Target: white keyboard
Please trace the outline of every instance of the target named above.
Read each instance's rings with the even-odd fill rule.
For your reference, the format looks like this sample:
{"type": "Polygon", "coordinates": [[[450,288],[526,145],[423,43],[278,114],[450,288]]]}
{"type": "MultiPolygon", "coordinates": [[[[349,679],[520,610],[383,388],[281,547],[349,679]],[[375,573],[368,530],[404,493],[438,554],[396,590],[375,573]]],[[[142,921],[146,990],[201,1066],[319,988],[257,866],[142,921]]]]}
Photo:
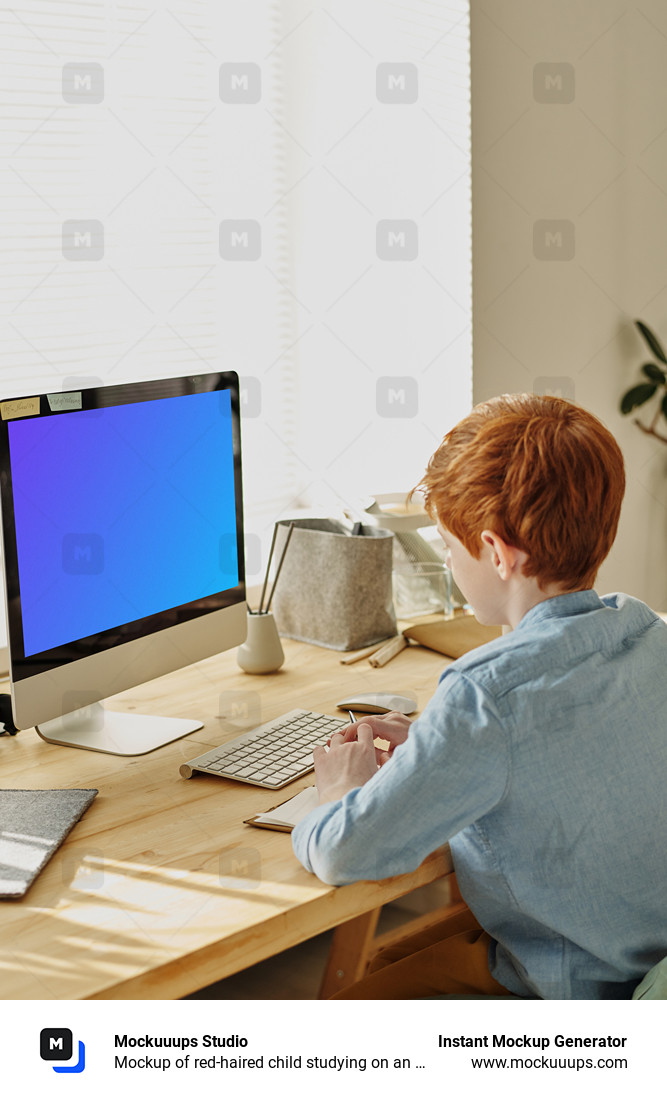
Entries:
{"type": "Polygon", "coordinates": [[[279,788],[313,769],[313,747],[325,745],[332,733],[340,731],[348,724],[342,719],[300,709],[295,709],[249,731],[217,748],[208,751],[180,766],[180,774],[189,780],[195,771],[220,776],[271,789],[279,788]]]}

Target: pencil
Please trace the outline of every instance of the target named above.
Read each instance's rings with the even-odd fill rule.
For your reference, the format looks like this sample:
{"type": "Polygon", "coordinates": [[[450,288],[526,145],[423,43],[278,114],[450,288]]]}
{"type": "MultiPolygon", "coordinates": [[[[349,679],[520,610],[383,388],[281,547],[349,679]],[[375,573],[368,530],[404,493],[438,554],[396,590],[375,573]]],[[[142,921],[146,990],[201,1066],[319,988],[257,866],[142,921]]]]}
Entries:
{"type": "Polygon", "coordinates": [[[265,613],[268,614],[279,577],[285,558],[289,543],[292,536],[295,525],[293,521],[290,525],[287,536],[278,565],[272,588],[268,600],[265,613]]]}
{"type": "Polygon", "coordinates": [[[265,577],[258,609],[258,613],[261,614],[268,581],[270,568],[277,535],[278,523],[275,523],[273,533],[267,565],[265,577]]]}

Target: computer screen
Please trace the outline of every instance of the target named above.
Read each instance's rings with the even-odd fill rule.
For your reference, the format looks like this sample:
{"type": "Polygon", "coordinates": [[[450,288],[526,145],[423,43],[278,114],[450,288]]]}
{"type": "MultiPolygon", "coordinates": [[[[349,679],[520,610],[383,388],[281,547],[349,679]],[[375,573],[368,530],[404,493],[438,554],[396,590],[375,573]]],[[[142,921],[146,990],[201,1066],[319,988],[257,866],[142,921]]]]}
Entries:
{"type": "MultiPolygon", "coordinates": [[[[50,720],[87,708],[93,702],[241,642],[246,632],[238,378],[230,372],[49,394],[0,402],[0,482],[13,705],[17,726],[36,725],[47,739],[59,740],[67,721],[60,723],[53,738],[44,727],[50,720]]],[[[75,744],[81,742],[82,715],[78,715],[75,744]]],[[[103,751],[125,751],[90,743],[103,751]]]]}

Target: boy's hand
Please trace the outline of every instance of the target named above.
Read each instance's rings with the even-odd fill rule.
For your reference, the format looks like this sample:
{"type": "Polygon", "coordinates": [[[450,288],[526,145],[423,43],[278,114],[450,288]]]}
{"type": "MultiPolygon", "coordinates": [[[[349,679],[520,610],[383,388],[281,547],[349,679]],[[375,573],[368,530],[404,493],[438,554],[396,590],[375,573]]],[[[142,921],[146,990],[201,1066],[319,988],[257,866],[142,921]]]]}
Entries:
{"type": "Polygon", "coordinates": [[[381,715],[367,715],[348,727],[343,732],[344,742],[355,741],[361,724],[371,726],[373,739],[380,739],[388,743],[388,749],[375,748],[376,761],[379,767],[389,760],[396,746],[403,743],[407,740],[411,723],[411,719],[399,712],[391,712],[381,715]]]}
{"type": "Polygon", "coordinates": [[[355,724],[355,738],[346,740],[344,733],[334,733],[330,739],[328,752],[322,745],[313,749],[313,756],[320,804],[340,799],[349,791],[363,785],[377,772],[376,752],[373,742],[373,730],[370,724],[362,720],[355,724]]]}

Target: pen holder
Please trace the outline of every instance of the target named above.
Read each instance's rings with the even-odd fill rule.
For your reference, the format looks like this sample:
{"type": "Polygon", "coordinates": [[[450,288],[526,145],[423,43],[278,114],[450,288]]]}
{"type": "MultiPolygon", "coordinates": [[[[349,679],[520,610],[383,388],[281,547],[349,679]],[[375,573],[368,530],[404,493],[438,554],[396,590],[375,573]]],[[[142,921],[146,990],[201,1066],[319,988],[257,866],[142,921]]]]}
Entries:
{"type": "Polygon", "coordinates": [[[253,674],[264,674],[277,671],[284,664],[284,653],[274,618],[271,612],[254,613],[249,611],[247,618],[247,639],[237,650],[237,663],[245,672],[253,674]]]}

